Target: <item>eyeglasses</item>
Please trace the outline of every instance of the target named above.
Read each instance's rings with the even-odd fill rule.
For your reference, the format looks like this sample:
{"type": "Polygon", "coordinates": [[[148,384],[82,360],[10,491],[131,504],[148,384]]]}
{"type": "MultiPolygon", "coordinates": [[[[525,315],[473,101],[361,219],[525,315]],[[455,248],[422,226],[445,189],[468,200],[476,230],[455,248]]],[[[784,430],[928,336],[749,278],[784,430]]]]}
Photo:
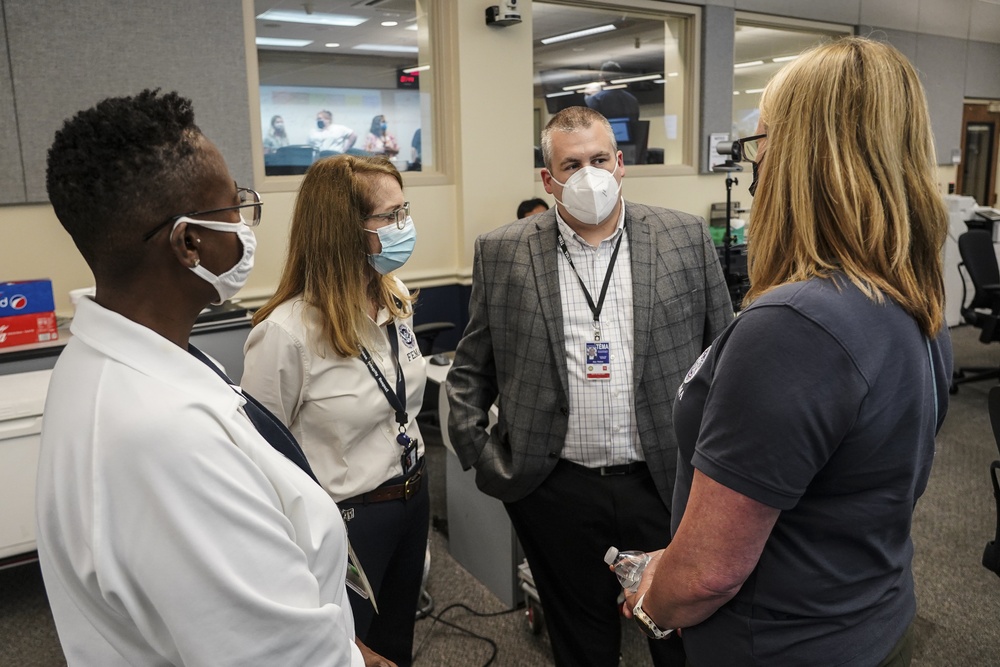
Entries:
{"type": "Polygon", "coordinates": [[[410,214],[410,203],[405,201],[402,206],[386,213],[369,215],[366,219],[385,219],[396,224],[397,229],[403,229],[406,220],[410,214]]]}
{"type": "Polygon", "coordinates": [[[760,149],[760,140],[767,138],[767,134],[761,134],[734,141],[732,150],[735,162],[745,161],[753,163],[757,162],[760,149]]]}
{"type": "Polygon", "coordinates": [[[259,194],[250,188],[237,187],[237,193],[240,204],[226,207],[186,213],[169,218],[152,229],[143,236],[143,242],[148,241],[162,229],[180,218],[200,216],[215,213],[252,207],[252,215],[245,223],[252,228],[260,224],[262,202],[259,194]]]}

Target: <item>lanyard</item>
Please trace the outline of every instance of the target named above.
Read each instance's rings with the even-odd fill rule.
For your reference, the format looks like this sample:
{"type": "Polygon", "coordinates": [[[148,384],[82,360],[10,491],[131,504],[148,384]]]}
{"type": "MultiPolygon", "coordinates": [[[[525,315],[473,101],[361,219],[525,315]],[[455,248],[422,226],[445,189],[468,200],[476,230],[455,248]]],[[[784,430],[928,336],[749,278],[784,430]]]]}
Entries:
{"type": "Polygon", "coordinates": [[[393,355],[393,359],[397,373],[396,390],[394,394],[384,375],[375,363],[369,352],[362,346],[361,351],[361,358],[391,407],[394,411],[396,421],[399,425],[400,432],[405,433],[408,417],[405,403],[406,399],[405,380],[402,367],[398,360],[398,342],[396,326],[394,322],[390,322],[387,326],[388,336],[393,355]]]}
{"type": "Polygon", "coordinates": [[[560,249],[577,277],[593,316],[595,330],[594,339],[597,341],[601,340],[600,331],[600,315],[602,311],[610,281],[625,231],[624,227],[615,246],[604,280],[599,298],[596,306],[593,299],[572,260],[565,242],[557,228],[557,239],[560,249]]]}

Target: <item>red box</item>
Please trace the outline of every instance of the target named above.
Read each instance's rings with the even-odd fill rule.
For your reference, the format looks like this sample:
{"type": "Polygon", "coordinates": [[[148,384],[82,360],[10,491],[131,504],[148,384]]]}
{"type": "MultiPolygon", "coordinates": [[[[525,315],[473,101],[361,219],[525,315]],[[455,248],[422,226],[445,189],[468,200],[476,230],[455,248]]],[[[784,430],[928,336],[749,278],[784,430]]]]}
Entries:
{"type": "Polygon", "coordinates": [[[53,341],[58,339],[58,331],[56,317],[54,312],[47,312],[5,317],[0,317],[0,348],[5,347],[53,341]]]}

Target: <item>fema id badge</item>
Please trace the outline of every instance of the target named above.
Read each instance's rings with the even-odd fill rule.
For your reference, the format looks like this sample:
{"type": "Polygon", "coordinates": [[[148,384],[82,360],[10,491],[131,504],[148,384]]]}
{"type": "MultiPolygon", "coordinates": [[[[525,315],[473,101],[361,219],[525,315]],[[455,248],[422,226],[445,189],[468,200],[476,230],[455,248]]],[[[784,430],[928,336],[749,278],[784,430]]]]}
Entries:
{"type": "Polygon", "coordinates": [[[404,476],[409,477],[416,469],[418,464],[417,443],[417,439],[412,439],[404,433],[400,433],[397,437],[397,441],[403,448],[403,452],[401,455],[401,464],[404,476]]]}
{"type": "Polygon", "coordinates": [[[585,376],[587,380],[597,380],[610,379],[610,343],[605,341],[590,341],[585,344],[586,348],[585,361],[585,376]]]}

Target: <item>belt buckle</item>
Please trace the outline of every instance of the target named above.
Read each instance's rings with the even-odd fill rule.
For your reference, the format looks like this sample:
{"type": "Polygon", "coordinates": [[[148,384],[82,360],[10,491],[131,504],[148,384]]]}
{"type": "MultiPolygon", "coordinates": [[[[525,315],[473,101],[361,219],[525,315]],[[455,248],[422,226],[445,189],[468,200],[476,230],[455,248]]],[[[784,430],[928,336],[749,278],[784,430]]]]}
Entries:
{"type": "Polygon", "coordinates": [[[404,495],[403,493],[404,500],[409,500],[419,489],[418,484],[422,475],[418,473],[406,480],[404,484],[404,495]],[[411,482],[414,485],[411,487],[411,482]]]}

